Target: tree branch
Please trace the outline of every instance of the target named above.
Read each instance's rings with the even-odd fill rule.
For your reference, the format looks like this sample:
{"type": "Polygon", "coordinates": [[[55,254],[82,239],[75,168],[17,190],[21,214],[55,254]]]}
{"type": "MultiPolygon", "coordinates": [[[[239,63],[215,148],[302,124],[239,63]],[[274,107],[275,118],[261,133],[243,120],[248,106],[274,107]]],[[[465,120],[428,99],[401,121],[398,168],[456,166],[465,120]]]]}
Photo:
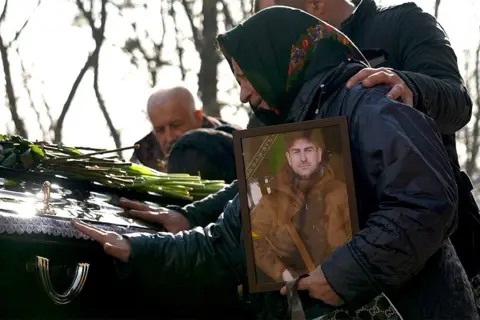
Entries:
{"type": "MultiPolygon", "coordinates": [[[[117,148],[121,148],[121,143],[120,136],[113,123],[106,107],[104,100],[101,95],[99,87],[99,55],[100,49],[103,43],[107,12],[106,14],[106,5],[108,0],[102,0],[101,17],[101,24],[99,28],[95,28],[94,24],[90,25],[94,38],[96,42],[96,47],[99,48],[98,53],[95,57],[93,64],[94,77],[93,84],[95,95],[101,111],[105,119],[111,133],[111,135],[117,148]]],[[[118,152],[119,156],[122,157],[121,152],[118,152]]]]}
{"type": "Polygon", "coordinates": [[[441,0],[435,0],[434,11],[434,16],[437,20],[438,18],[439,13],[439,9],[441,1],[441,0]]]}
{"type": "Polygon", "coordinates": [[[38,0],[36,5],[34,9],[27,19],[25,21],[21,28],[17,31],[14,37],[9,43],[6,47],[10,47],[15,41],[17,41],[23,31],[27,26],[29,24],[30,20],[35,13],[36,11],[39,7],[41,3],[41,0],[38,0]]]}
{"type": "Polygon", "coordinates": [[[193,41],[197,51],[200,53],[202,52],[204,45],[202,37],[201,37],[199,32],[194,23],[193,18],[193,13],[187,0],[181,0],[181,4],[182,3],[188,19],[189,21],[193,37],[193,41]]]}
{"type": "Polygon", "coordinates": [[[8,0],[5,0],[4,6],[1,14],[0,15],[0,22],[4,22],[4,21],[6,17],[7,8],[8,4],[8,0]]]}
{"type": "MultiPolygon", "coordinates": [[[[49,119],[50,123],[54,123],[54,121],[53,117],[51,113],[51,108],[46,99],[44,93],[43,89],[42,91],[41,96],[45,107],[47,116],[49,119]]],[[[42,86],[44,85],[43,81],[41,82],[42,86]]]]}
{"type": "MultiPolygon", "coordinates": [[[[26,127],[24,121],[20,117],[18,113],[17,99],[14,88],[12,76],[10,68],[9,52],[8,51],[14,42],[17,41],[22,32],[28,24],[31,18],[40,4],[40,0],[39,0],[34,10],[26,20],[22,26],[16,33],[14,37],[10,42],[6,42],[2,35],[0,33],[0,51],[4,73],[5,81],[5,86],[7,98],[13,122],[14,122],[16,133],[24,137],[28,138],[26,127]]],[[[0,15],[0,23],[5,22],[8,5],[8,0],[5,0],[2,12],[0,15]]]]}
{"type": "MultiPolygon", "coordinates": [[[[146,62],[148,72],[150,76],[150,82],[152,86],[156,86],[158,69],[161,65],[169,65],[168,61],[161,60],[166,30],[164,15],[164,9],[163,2],[160,3],[160,15],[162,34],[159,42],[157,44],[150,36],[148,30],[144,30],[144,38],[151,42],[152,50],[153,53],[150,55],[145,47],[141,44],[139,33],[135,22],[128,21],[137,37],[128,39],[124,44],[123,51],[130,54],[132,64],[138,67],[135,55],[135,50],[139,50],[138,51],[146,62]]],[[[123,6],[117,4],[113,4],[118,11],[119,16],[127,20],[123,15],[122,10],[123,6]]],[[[148,5],[146,4],[144,6],[148,11],[148,5]]]]}
{"type": "MultiPolygon", "coordinates": [[[[464,61],[465,82],[465,86],[468,92],[471,92],[470,79],[471,77],[470,72],[470,57],[469,50],[465,50],[464,52],[464,56],[465,62],[464,61]]],[[[466,148],[467,156],[465,163],[468,163],[468,156],[470,152],[471,145],[470,136],[470,129],[468,125],[461,130],[461,135],[466,148]]]]}
{"type": "Polygon", "coordinates": [[[39,128],[42,132],[43,138],[45,140],[49,140],[48,136],[49,136],[48,132],[44,127],[42,124],[41,119],[41,115],[39,111],[36,107],[31,90],[30,89],[28,78],[30,75],[28,72],[20,53],[20,51],[17,47],[16,51],[19,59],[22,72],[23,84],[30,102],[30,105],[34,112],[35,112],[39,128]]]}
{"type": "MultiPolygon", "coordinates": [[[[219,0],[219,1],[222,5],[222,12],[224,16],[225,20],[225,26],[227,30],[233,28],[234,25],[236,25],[228,7],[225,1],[223,0],[219,0]]],[[[240,6],[243,8],[243,5],[240,6]]]]}
{"type": "Polygon", "coordinates": [[[5,86],[8,103],[11,114],[16,130],[17,134],[23,137],[28,138],[26,128],[23,119],[21,119],[18,113],[17,99],[15,95],[11,73],[9,60],[8,53],[8,49],[5,44],[2,36],[0,33],[0,52],[5,79],[5,86]]]}
{"type": "Polygon", "coordinates": [[[183,59],[184,49],[181,45],[180,42],[181,42],[179,34],[180,34],[180,31],[178,27],[177,21],[177,17],[178,13],[174,10],[173,6],[173,2],[170,7],[169,13],[172,18],[173,18],[174,24],[175,35],[176,47],[176,51],[178,56],[179,62],[179,66],[182,78],[182,81],[184,81],[186,77],[186,70],[184,66],[183,59]]]}
{"type": "Polygon", "coordinates": [[[475,68],[474,73],[475,73],[476,103],[477,108],[474,116],[474,120],[472,132],[470,154],[470,158],[466,166],[466,171],[469,175],[473,175],[477,168],[477,158],[480,145],[479,146],[480,123],[480,42],[475,53],[475,68]]]}
{"type": "Polygon", "coordinates": [[[92,30],[92,36],[95,42],[95,47],[94,52],[90,53],[84,65],[77,76],[73,84],[66,101],[64,104],[60,115],[53,127],[54,133],[54,143],[61,143],[63,126],[66,116],[70,108],[77,90],[86,73],[94,64],[98,59],[98,58],[103,40],[106,22],[106,6],[107,0],[102,0],[101,19],[101,25],[98,31],[95,27],[95,22],[93,19],[92,12],[86,10],[81,0],[75,0],[79,9],[89,22],[90,27],[92,30]]]}
{"type": "MultiPolygon", "coordinates": [[[[115,127],[107,109],[99,88],[99,65],[98,60],[94,65],[93,69],[94,71],[94,80],[93,84],[95,95],[101,111],[106,121],[108,127],[111,133],[111,135],[117,148],[121,148],[121,141],[119,133],[115,127]]],[[[117,153],[121,158],[122,156],[121,152],[117,153]]]]}
{"type": "Polygon", "coordinates": [[[52,123],[52,130],[54,131],[54,135],[53,142],[57,144],[62,142],[62,133],[64,121],[73,101],[73,99],[80,84],[89,68],[93,65],[94,59],[97,54],[97,48],[95,48],[94,52],[89,55],[84,65],[78,74],[71,88],[57,121],[52,123]]]}

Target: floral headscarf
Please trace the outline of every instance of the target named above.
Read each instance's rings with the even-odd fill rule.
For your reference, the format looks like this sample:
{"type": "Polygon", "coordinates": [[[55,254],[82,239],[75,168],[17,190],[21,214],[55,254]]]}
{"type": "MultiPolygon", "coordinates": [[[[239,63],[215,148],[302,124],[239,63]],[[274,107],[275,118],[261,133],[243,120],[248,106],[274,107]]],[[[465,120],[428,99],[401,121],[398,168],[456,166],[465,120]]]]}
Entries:
{"type": "Polygon", "coordinates": [[[307,13],[300,10],[282,6],[275,6],[263,10],[254,15],[241,24],[224,34],[218,36],[217,40],[222,51],[231,65],[231,58],[235,59],[249,81],[263,99],[272,107],[279,111],[275,113],[264,109],[254,109],[255,114],[261,119],[266,116],[281,119],[287,115],[292,103],[303,84],[322,72],[330,70],[346,61],[359,61],[368,64],[361,52],[347,37],[335,28],[307,13]]]}

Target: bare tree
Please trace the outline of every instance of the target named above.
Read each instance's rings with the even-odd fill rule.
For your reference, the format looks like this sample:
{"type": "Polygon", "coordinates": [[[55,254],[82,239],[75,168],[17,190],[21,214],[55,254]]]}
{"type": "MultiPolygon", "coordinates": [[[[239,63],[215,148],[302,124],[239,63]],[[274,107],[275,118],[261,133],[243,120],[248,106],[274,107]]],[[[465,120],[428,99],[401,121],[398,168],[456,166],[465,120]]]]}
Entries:
{"type": "MultiPolygon", "coordinates": [[[[166,25],[165,20],[169,10],[168,9],[169,3],[166,1],[160,1],[160,8],[158,14],[158,24],[155,28],[155,31],[162,30],[159,39],[154,39],[148,29],[139,29],[137,21],[129,21],[123,14],[124,11],[129,10],[141,10],[144,12],[152,12],[152,1],[146,1],[142,4],[132,5],[130,1],[124,1],[120,3],[112,2],[117,9],[119,14],[131,27],[134,32],[135,36],[128,38],[122,46],[122,50],[130,55],[130,62],[139,68],[139,57],[145,61],[150,78],[150,84],[152,87],[156,85],[158,70],[165,65],[171,65],[168,61],[163,59],[162,55],[164,46],[164,42],[166,30],[166,25]]],[[[179,66],[183,69],[183,64],[179,66]]]]}
{"type": "MultiPolygon", "coordinates": [[[[76,3],[82,15],[81,17],[85,18],[90,26],[95,45],[93,52],[89,53],[88,57],[84,65],[79,72],[70,90],[57,121],[52,123],[51,129],[54,131],[54,137],[53,139],[54,143],[60,143],[62,140],[62,133],[64,121],[72,103],[77,90],[80,85],[83,78],[88,70],[98,63],[101,47],[103,43],[106,24],[107,14],[106,7],[109,0],[101,0],[100,21],[100,26],[96,27],[93,8],[95,0],[90,0],[90,10],[86,10],[82,0],[76,0],[76,3]]],[[[119,142],[119,137],[118,133],[110,128],[111,132],[116,144],[119,142]]],[[[106,115],[107,125],[109,122],[106,115]]],[[[79,16],[76,20],[80,20],[79,16]]]]}
{"type": "Polygon", "coordinates": [[[19,59],[22,72],[22,80],[23,86],[27,94],[27,96],[30,102],[30,106],[36,115],[37,121],[39,128],[42,132],[43,140],[48,142],[50,139],[48,129],[43,126],[42,123],[41,111],[37,107],[30,86],[31,75],[28,71],[22,58],[19,49],[16,50],[18,59],[19,59]]]}
{"type": "Polygon", "coordinates": [[[465,144],[467,156],[464,165],[466,172],[474,178],[479,178],[477,172],[478,168],[477,163],[480,144],[480,107],[480,42],[475,51],[473,60],[474,64],[473,70],[471,70],[469,61],[471,60],[467,54],[465,61],[465,70],[466,76],[465,76],[467,88],[473,97],[475,107],[471,124],[462,130],[462,137],[465,144]],[[473,83],[473,88],[471,84],[471,83],[473,83]]]}
{"type": "MultiPolygon", "coordinates": [[[[218,0],[202,1],[201,12],[194,12],[193,7],[199,0],[167,0],[161,1],[159,13],[157,30],[161,30],[160,39],[153,40],[148,30],[139,29],[137,21],[127,21],[131,26],[136,36],[128,38],[121,49],[130,55],[132,64],[139,67],[141,59],[146,63],[150,77],[150,82],[152,86],[156,85],[158,70],[165,65],[177,65],[184,81],[189,71],[184,65],[185,41],[185,33],[190,31],[192,35],[191,40],[200,57],[200,69],[197,75],[198,79],[199,96],[202,102],[205,113],[214,116],[220,116],[220,110],[223,105],[217,98],[217,68],[221,58],[216,48],[216,36],[219,31],[218,27],[219,17],[223,17],[224,26],[228,29],[236,25],[237,21],[233,18],[231,9],[225,0],[218,0]],[[170,58],[163,57],[164,41],[165,34],[169,25],[173,25],[173,32],[175,36],[175,46],[178,64],[170,58]],[[179,19],[183,18],[184,13],[189,22],[188,31],[178,23],[179,19]],[[168,17],[174,24],[167,24],[168,17]],[[178,10],[180,6],[184,10],[178,10]]],[[[136,2],[136,6],[124,0],[111,0],[122,17],[126,19],[123,13],[127,10],[148,10],[152,13],[151,2],[136,2]]],[[[240,20],[251,13],[251,0],[241,0],[241,7],[242,12],[240,20]]]]}
{"type": "MultiPolygon", "coordinates": [[[[82,0],[77,0],[76,2],[79,9],[82,14],[87,20],[92,32],[92,37],[95,42],[95,49],[92,58],[91,66],[93,69],[94,75],[93,86],[96,98],[102,113],[105,119],[117,149],[121,147],[121,141],[119,132],[117,131],[109,114],[99,88],[99,57],[101,48],[104,41],[104,37],[107,17],[106,7],[109,0],[101,0],[100,21],[100,26],[96,28],[96,20],[94,17],[94,1],[90,1],[90,10],[86,10],[82,0]]],[[[121,156],[120,151],[118,156],[121,156]]]]}
{"type": "MultiPolygon", "coordinates": [[[[18,113],[17,98],[15,93],[11,70],[10,68],[9,51],[15,41],[17,41],[21,34],[28,24],[31,17],[40,4],[40,0],[39,0],[36,5],[34,10],[30,16],[25,21],[20,29],[15,34],[12,40],[6,41],[0,32],[0,52],[5,80],[5,86],[8,104],[15,127],[15,133],[27,138],[28,134],[23,120],[18,113]]],[[[0,16],[0,25],[4,22],[6,18],[9,0],[5,0],[4,6],[0,16]]]]}
{"type": "Polygon", "coordinates": [[[218,32],[217,19],[218,12],[217,7],[217,0],[202,0],[201,22],[201,27],[195,26],[195,16],[193,10],[194,1],[181,0],[181,1],[190,24],[194,44],[196,49],[199,54],[201,62],[198,78],[199,96],[202,102],[204,111],[211,116],[219,116],[220,112],[217,100],[217,66],[220,61],[220,57],[215,45],[216,36],[218,32]]]}
{"type": "Polygon", "coordinates": [[[439,9],[441,2],[441,0],[435,0],[434,9],[434,16],[437,20],[438,18],[439,13],[439,9]]]}

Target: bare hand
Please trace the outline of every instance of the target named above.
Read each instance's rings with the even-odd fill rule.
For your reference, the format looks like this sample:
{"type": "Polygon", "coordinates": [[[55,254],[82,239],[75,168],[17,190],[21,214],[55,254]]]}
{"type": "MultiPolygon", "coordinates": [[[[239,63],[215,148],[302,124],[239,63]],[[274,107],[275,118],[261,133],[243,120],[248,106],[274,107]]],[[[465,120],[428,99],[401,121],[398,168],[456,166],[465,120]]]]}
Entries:
{"type": "Polygon", "coordinates": [[[413,107],[413,93],[405,82],[390,68],[380,68],[376,69],[372,68],[365,68],[350,78],[346,85],[349,89],[356,84],[361,82],[363,86],[369,88],[381,84],[386,84],[392,88],[387,95],[388,98],[400,101],[412,107],[413,107]]]}
{"type": "Polygon", "coordinates": [[[128,214],[135,218],[137,218],[145,221],[163,226],[167,232],[176,233],[181,231],[188,230],[191,228],[189,221],[180,213],[173,210],[168,209],[164,208],[153,208],[145,204],[140,202],[132,201],[125,199],[120,199],[120,206],[125,209],[126,209],[128,214]]]}
{"type": "Polygon", "coordinates": [[[104,250],[107,254],[112,256],[124,262],[128,262],[131,251],[129,242],[120,235],[114,232],[108,232],[85,223],[80,221],[73,221],[73,226],[78,230],[88,236],[102,245],[104,250]]]}
{"type": "MultiPolygon", "coordinates": [[[[340,306],[344,304],[342,300],[333,290],[330,286],[326,279],[320,266],[315,269],[317,270],[310,273],[308,277],[300,279],[298,283],[297,290],[308,290],[311,297],[316,299],[321,300],[325,303],[334,306],[340,306]]],[[[282,295],[287,295],[287,288],[283,287],[280,291],[282,295]]]]}

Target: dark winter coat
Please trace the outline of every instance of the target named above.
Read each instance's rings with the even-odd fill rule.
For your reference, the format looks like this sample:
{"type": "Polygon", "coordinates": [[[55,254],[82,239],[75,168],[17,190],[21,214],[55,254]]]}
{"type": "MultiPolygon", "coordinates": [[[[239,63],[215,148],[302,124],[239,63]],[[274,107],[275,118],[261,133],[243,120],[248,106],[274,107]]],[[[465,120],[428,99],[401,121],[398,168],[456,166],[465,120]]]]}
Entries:
{"type": "MultiPolygon", "coordinates": [[[[360,307],[382,292],[386,293],[405,319],[477,319],[471,288],[465,273],[448,238],[454,224],[457,199],[457,189],[439,133],[433,121],[418,111],[386,98],[387,87],[368,89],[358,85],[348,91],[344,86],[331,93],[318,110],[317,119],[346,115],[349,119],[350,140],[359,218],[361,230],[350,243],[340,248],[321,267],[333,289],[353,308],[360,307]]],[[[192,283],[198,288],[213,288],[212,292],[246,283],[246,271],[242,241],[239,201],[238,195],[226,208],[216,223],[203,228],[197,228],[174,236],[168,233],[128,235],[132,249],[130,266],[138,284],[153,290],[183,288],[192,283]]],[[[305,120],[307,113],[318,105],[315,96],[326,75],[320,75],[304,85],[294,104],[290,117],[295,121],[305,120]]],[[[258,306],[270,318],[284,319],[286,315],[285,299],[277,293],[271,293],[267,305],[264,301],[258,306]]],[[[319,315],[318,303],[306,297],[307,314],[310,319],[319,315]]],[[[343,73],[350,73],[355,66],[351,64],[343,73]]]]}

